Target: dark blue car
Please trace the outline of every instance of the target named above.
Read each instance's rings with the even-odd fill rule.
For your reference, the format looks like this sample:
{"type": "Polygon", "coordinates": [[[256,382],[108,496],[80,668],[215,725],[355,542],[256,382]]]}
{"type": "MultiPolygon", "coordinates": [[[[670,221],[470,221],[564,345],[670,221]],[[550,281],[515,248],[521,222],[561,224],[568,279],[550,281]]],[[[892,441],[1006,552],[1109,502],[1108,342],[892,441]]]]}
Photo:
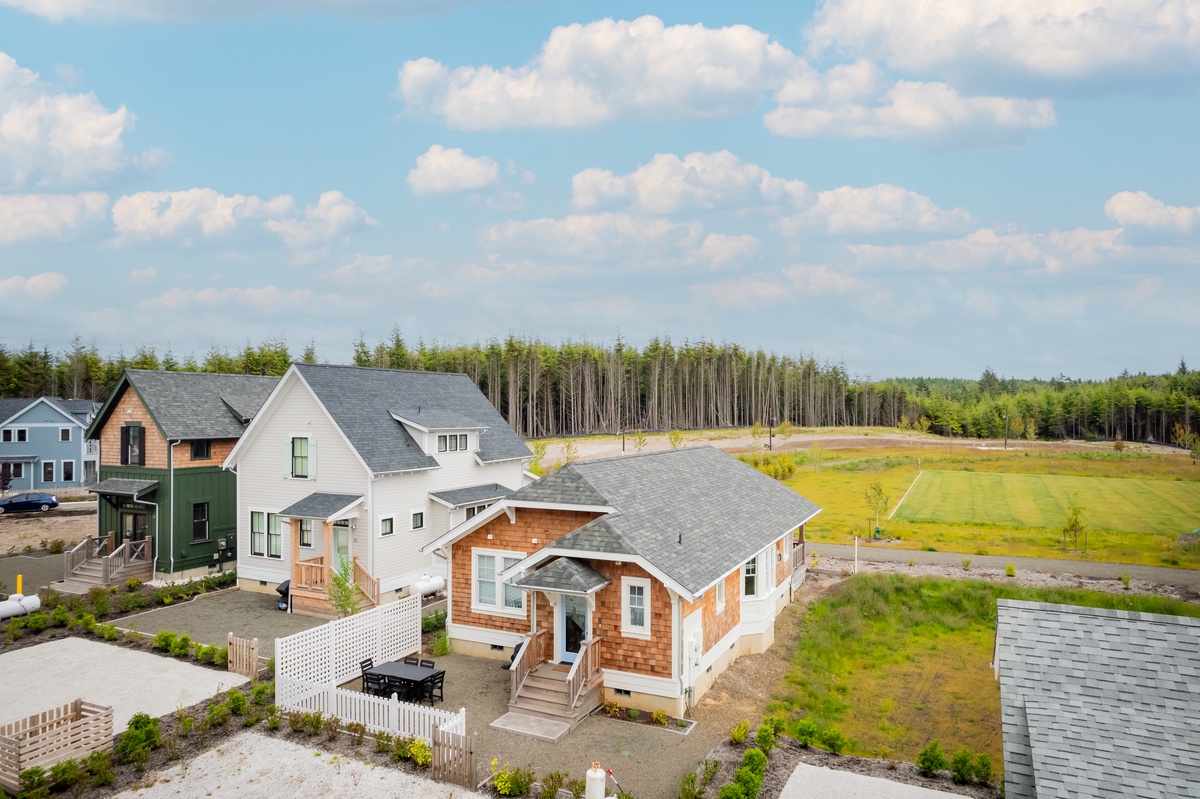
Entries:
{"type": "Polygon", "coordinates": [[[6,499],[0,499],[0,514],[12,512],[33,511],[47,511],[59,505],[58,501],[54,495],[42,492],[31,492],[15,495],[6,499]]]}

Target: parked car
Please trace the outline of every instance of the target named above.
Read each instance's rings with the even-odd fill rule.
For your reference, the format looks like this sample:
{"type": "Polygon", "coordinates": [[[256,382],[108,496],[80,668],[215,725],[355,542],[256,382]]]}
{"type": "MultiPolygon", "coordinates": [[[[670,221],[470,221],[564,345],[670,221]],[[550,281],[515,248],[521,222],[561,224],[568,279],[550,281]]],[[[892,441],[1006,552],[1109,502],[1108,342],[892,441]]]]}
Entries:
{"type": "Polygon", "coordinates": [[[0,499],[0,514],[11,512],[34,511],[47,511],[59,505],[55,495],[42,492],[31,492],[15,495],[6,499],[0,499]]]}

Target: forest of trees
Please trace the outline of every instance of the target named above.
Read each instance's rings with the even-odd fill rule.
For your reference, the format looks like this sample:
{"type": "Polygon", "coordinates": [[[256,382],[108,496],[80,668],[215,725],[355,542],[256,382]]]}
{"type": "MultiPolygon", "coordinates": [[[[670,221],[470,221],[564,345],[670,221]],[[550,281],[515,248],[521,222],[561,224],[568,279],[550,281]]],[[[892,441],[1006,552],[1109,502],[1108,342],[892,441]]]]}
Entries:
{"type": "MultiPolygon", "coordinates": [[[[608,433],[626,430],[696,429],[789,423],[800,426],[875,426],[925,429],[938,434],[990,438],[1043,438],[1099,438],[1174,443],[1181,430],[1195,432],[1200,422],[1200,374],[1181,361],[1173,375],[1124,374],[1103,381],[1003,379],[987,368],[979,379],[906,378],[872,381],[852,377],[843,365],[704,341],[678,344],[656,339],[640,349],[618,341],[613,345],[567,342],[556,344],[518,338],[465,345],[407,344],[398,331],[373,346],[361,338],[354,344],[353,363],[363,366],[465,373],[470,376],[520,435],[530,437],[608,433]]],[[[264,374],[282,374],[293,360],[317,362],[313,345],[294,355],[282,340],[266,341],[233,354],[214,349],[201,360],[143,346],[129,356],[104,357],[77,337],[69,350],[57,353],[31,346],[14,352],[0,344],[0,396],[33,397],[44,395],[104,399],[125,368],[264,374]]]]}

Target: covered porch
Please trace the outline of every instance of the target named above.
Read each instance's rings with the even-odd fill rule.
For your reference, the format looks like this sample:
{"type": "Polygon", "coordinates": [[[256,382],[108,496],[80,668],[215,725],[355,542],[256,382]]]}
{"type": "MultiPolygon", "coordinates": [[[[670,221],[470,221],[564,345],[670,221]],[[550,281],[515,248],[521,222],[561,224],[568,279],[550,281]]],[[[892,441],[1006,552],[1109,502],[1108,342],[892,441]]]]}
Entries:
{"type": "Polygon", "coordinates": [[[158,481],[124,478],[108,478],[87,489],[117,512],[118,523],[115,530],[98,530],[96,536],[86,538],[64,554],[63,582],[55,585],[55,589],[67,593],[86,593],[93,585],[108,586],[134,578],[146,581],[153,579],[155,544],[158,513],[157,503],[150,499],[158,489],[158,481]]]}
{"type": "Polygon", "coordinates": [[[330,590],[334,575],[344,557],[352,565],[352,579],[364,601],[359,607],[378,606],[380,602],[380,583],[353,550],[350,522],[358,516],[357,510],[364,499],[362,495],[333,494],[316,492],[280,511],[279,515],[290,521],[292,559],[289,588],[289,612],[332,619],[337,615],[330,602],[330,590]],[[306,551],[323,553],[312,557],[301,557],[306,551]],[[320,547],[315,539],[320,530],[320,547]]]}

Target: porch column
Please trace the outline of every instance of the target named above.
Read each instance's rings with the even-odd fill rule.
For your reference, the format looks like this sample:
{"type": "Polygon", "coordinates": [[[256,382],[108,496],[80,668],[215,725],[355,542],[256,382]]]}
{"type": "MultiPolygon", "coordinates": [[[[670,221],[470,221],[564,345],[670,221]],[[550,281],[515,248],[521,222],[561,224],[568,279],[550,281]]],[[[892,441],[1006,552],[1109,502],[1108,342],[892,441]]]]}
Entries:
{"type": "Polygon", "coordinates": [[[298,584],[297,576],[299,555],[299,533],[300,523],[299,519],[293,518],[290,520],[291,532],[291,565],[289,570],[292,587],[298,584]]]}
{"type": "Polygon", "coordinates": [[[334,568],[333,527],[332,523],[327,520],[323,522],[324,538],[324,560],[323,589],[328,590],[331,580],[332,569],[334,568]]]}

